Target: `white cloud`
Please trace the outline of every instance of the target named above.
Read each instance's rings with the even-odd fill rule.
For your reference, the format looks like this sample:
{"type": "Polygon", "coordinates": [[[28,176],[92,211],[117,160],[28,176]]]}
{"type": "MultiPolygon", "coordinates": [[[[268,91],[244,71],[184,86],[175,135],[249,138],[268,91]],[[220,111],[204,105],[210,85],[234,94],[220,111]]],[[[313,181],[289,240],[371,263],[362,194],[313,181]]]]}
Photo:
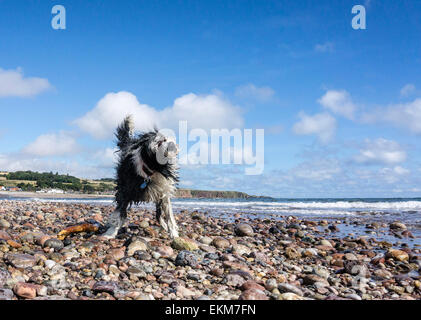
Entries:
{"type": "Polygon", "coordinates": [[[303,135],[316,134],[322,143],[326,143],[330,141],[334,135],[336,128],[336,119],[329,114],[323,113],[316,114],[312,116],[308,115],[301,111],[298,116],[302,119],[298,122],[293,125],[293,130],[296,134],[303,135]]]}
{"type": "Polygon", "coordinates": [[[252,99],[254,99],[261,102],[265,102],[269,101],[274,97],[275,93],[275,92],[272,88],[268,87],[257,87],[253,84],[248,84],[243,86],[237,87],[235,91],[235,95],[241,98],[252,99]]]}
{"type": "Polygon", "coordinates": [[[395,183],[402,180],[402,177],[408,175],[411,171],[407,169],[400,166],[396,166],[392,168],[381,168],[379,171],[378,177],[384,180],[385,182],[390,184],[395,183]]]}
{"type": "Polygon", "coordinates": [[[410,170],[402,167],[400,166],[395,166],[393,169],[394,172],[399,175],[405,175],[410,173],[410,170]]]}
{"type": "Polygon", "coordinates": [[[363,121],[371,123],[376,122],[383,122],[390,123],[395,126],[404,128],[416,134],[421,134],[421,98],[417,98],[417,99],[411,102],[407,103],[394,105],[384,108],[379,109],[370,113],[365,114],[362,119],[363,121]]]}
{"type": "Polygon", "coordinates": [[[416,91],[416,89],[415,85],[411,84],[406,84],[400,91],[401,96],[406,97],[412,94],[416,91]]]}
{"type": "Polygon", "coordinates": [[[359,163],[372,164],[395,164],[400,163],[406,160],[406,153],[398,143],[394,141],[380,138],[373,141],[368,139],[365,142],[364,148],[360,149],[360,154],[354,157],[355,161],[359,163]]]}
{"type": "Polygon", "coordinates": [[[40,135],[35,141],[24,147],[23,152],[27,154],[38,156],[50,156],[70,154],[75,153],[79,151],[79,147],[74,137],[68,133],[64,132],[59,132],[61,133],[55,134],[55,133],[40,135]]]}
{"type": "Polygon", "coordinates": [[[356,108],[355,104],[352,101],[350,96],[348,92],[344,90],[336,91],[338,90],[328,90],[317,102],[325,108],[333,112],[333,113],[341,115],[349,119],[353,119],[356,108]]]}
{"type": "Polygon", "coordinates": [[[178,129],[178,121],[187,120],[189,128],[200,128],[207,130],[214,128],[231,128],[242,127],[243,123],[243,119],[241,115],[241,110],[217,94],[201,95],[190,93],[177,98],[172,106],[162,110],[158,110],[148,105],[139,103],[136,97],[131,93],[122,91],[117,93],[108,93],[101,99],[93,109],[74,122],[83,130],[87,132],[96,138],[102,139],[111,137],[117,125],[122,121],[125,116],[129,114],[133,115],[135,127],[138,130],[145,131],[151,129],[156,125],[161,129],[165,128],[178,129]]]}
{"type": "Polygon", "coordinates": [[[334,160],[328,159],[323,159],[310,162],[305,162],[300,164],[289,172],[294,176],[298,178],[313,180],[319,181],[332,179],[336,175],[342,172],[338,162],[334,160]]]}
{"type": "Polygon", "coordinates": [[[23,72],[21,68],[17,68],[16,70],[5,70],[0,68],[0,97],[28,97],[36,95],[53,87],[50,84],[47,79],[40,78],[36,77],[24,77],[23,72]]]}
{"type": "Polygon", "coordinates": [[[119,155],[118,154],[118,149],[116,148],[107,148],[96,151],[94,154],[93,157],[94,160],[98,161],[99,166],[103,167],[104,168],[114,168],[118,160],[119,155]]]}
{"type": "Polygon", "coordinates": [[[334,50],[334,44],[331,42],[325,42],[327,43],[320,44],[316,44],[314,48],[315,51],[318,52],[324,53],[327,52],[333,52],[334,50]]]}

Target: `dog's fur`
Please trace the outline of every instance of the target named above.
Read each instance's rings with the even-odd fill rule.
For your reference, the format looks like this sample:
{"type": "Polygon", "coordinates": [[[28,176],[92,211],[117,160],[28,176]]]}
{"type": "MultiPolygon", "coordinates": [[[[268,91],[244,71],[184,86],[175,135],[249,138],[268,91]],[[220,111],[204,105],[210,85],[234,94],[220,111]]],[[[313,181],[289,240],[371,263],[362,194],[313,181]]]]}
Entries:
{"type": "Polygon", "coordinates": [[[164,229],[169,232],[171,238],[178,237],[178,228],[173,213],[170,199],[174,195],[178,178],[178,168],[176,162],[176,158],[178,150],[174,140],[161,134],[157,129],[146,133],[142,133],[138,135],[133,135],[132,122],[131,117],[127,116],[124,120],[118,127],[115,134],[117,139],[119,158],[116,170],[117,176],[117,183],[115,201],[117,205],[116,210],[112,213],[108,223],[108,229],[104,236],[110,238],[114,238],[126,220],[128,206],[142,202],[154,202],[156,206],[156,218],[164,229]]]}

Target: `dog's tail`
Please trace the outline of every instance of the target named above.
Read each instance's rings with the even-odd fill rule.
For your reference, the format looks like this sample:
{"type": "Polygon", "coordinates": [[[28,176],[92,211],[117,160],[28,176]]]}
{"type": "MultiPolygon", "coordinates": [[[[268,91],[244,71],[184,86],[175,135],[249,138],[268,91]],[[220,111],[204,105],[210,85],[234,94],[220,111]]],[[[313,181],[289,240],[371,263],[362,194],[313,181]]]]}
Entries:
{"type": "Polygon", "coordinates": [[[132,116],[130,115],[129,114],[117,128],[115,135],[117,139],[117,145],[121,150],[128,146],[130,144],[132,136],[133,126],[132,116]]]}

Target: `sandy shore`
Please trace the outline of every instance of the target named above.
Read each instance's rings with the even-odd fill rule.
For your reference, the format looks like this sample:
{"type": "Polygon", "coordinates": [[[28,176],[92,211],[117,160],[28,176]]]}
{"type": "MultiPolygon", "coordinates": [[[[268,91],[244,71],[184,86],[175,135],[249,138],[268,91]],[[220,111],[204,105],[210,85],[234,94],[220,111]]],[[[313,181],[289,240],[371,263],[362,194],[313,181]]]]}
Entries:
{"type": "Polygon", "coordinates": [[[41,198],[46,199],[44,198],[57,199],[63,199],[63,198],[67,199],[72,198],[77,199],[81,199],[104,198],[110,198],[110,199],[114,197],[114,195],[110,195],[88,194],[80,194],[66,193],[62,194],[52,193],[45,193],[27,192],[21,191],[23,192],[5,191],[0,191],[0,198],[5,197],[37,198],[41,198]]]}
{"type": "Polygon", "coordinates": [[[418,245],[409,246],[411,234],[403,223],[362,223],[339,220],[311,220],[288,216],[276,221],[267,217],[251,218],[235,213],[230,221],[201,212],[180,211],[176,215],[181,238],[170,239],[157,223],[154,212],[134,207],[129,214],[128,223],[116,239],[108,240],[101,237],[107,217],[113,210],[112,206],[81,203],[71,203],[0,200],[0,300],[33,299],[61,299],[84,300],[88,299],[127,300],[185,299],[204,300],[324,300],[421,299],[421,251],[418,245]],[[71,234],[61,240],[57,239],[59,233],[68,226],[90,222],[91,231],[71,234]],[[366,229],[366,236],[355,235],[360,228],[366,229]],[[386,233],[394,240],[389,242],[381,239],[386,233]]]}

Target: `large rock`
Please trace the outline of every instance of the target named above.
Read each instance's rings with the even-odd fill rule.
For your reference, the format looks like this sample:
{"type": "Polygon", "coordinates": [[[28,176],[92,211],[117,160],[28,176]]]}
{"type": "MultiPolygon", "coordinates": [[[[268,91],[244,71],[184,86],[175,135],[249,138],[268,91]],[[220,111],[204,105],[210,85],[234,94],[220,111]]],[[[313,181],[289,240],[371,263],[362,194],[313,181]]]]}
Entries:
{"type": "Polygon", "coordinates": [[[291,247],[287,247],[285,253],[288,258],[292,260],[298,259],[301,258],[301,255],[295,248],[291,247]]]}
{"type": "Polygon", "coordinates": [[[6,229],[10,227],[11,225],[8,221],[3,218],[0,218],[0,229],[2,228],[6,229]]]}
{"type": "Polygon", "coordinates": [[[1,288],[0,289],[0,300],[12,300],[14,296],[13,291],[9,289],[1,288]]]}
{"type": "Polygon", "coordinates": [[[9,234],[5,231],[4,230],[0,230],[0,239],[7,240],[11,240],[11,238],[9,234]]]}
{"type": "Polygon", "coordinates": [[[127,248],[127,255],[129,256],[133,256],[133,254],[137,251],[145,251],[148,249],[148,245],[147,244],[144,240],[138,239],[134,239],[129,245],[127,248]]]}
{"type": "Polygon", "coordinates": [[[22,298],[31,299],[35,298],[37,294],[37,285],[29,283],[18,282],[14,287],[13,290],[16,295],[22,298]]]}
{"type": "Polygon", "coordinates": [[[223,249],[227,248],[231,245],[229,241],[227,239],[220,237],[216,237],[215,239],[214,237],[213,244],[214,246],[219,249],[223,249]]]}
{"type": "Polygon", "coordinates": [[[241,223],[237,225],[236,225],[234,230],[236,235],[241,236],[253,236],[254,234],[253,228],[249,225],[245,223],[241,223]]]}
{"type": "Polygon", "coordinates": [[[269,299],[266,295],[262,290],[254,289],[249,289],[244,291],[243,291],[239,298],[239,300],[267,300],[269,299]]]}
{"type": "Polygon", "coordinates": [[[399,230],[405,230],[407,229],[406,225],[401,222],[397,221],[394,222],[389,225],[390,229],[399,230]]]}
{"type": "Polygon", "coordinates": [[[389,249],[389,250],[386,255],[387,258],[394,258],[392,259],[404,262],[402,261],[408,261],[409,259],[409,255],[405,251],[394,249],[389,249]]]}
{"type": "Polygon", "coordinates": [[[172,247],[177,250],[186,250],[191,251],[198,250],[199,248],[195,241],[191,240],[192,239],[178,237],[178,238],[173,239],[172,243],[171,244],[172,247]]]}
{"type": "Polygon", "coordinates": [[[106,292],[111,294],[115,294],[113,293],[118,290],[118,287],[116,283],[115,282],[107,281],[101,281],[97,282],[93,285],[92,290],[95,292],[106,292]]]}
{"type": "Polygon", "coordinates": [[[6,258],[6,261],[13,266],[17,268],[24,268],[33,267],[36,263],[36,259],[34,256],[27,254],[8,254],[6,258]]]}
{"type": "Polygon", "coordinates": [[[180,251],[175,260],[175,265],[180,266],[187,266],[196,267],[198,264],[197,258],[195,254],[189,251],[185,250],[181,251],[181,253],[180,251]]]}
{"type": "Polygon", "coordinates": [[[64,246],[63,242],[58,239],[52,238],[50,238],[44,242],[43,247],[49,248],[53,248],[56,251],[60,251],[64,246]]]}
{"type": "Polygon", "coordinates": [[[224,276],[223,283],[229,286],[235,287],[239,287],[243,285],[244,284],[246,280],[240,275],[238,274],[234,274],[230,273],[224,276]]]}

